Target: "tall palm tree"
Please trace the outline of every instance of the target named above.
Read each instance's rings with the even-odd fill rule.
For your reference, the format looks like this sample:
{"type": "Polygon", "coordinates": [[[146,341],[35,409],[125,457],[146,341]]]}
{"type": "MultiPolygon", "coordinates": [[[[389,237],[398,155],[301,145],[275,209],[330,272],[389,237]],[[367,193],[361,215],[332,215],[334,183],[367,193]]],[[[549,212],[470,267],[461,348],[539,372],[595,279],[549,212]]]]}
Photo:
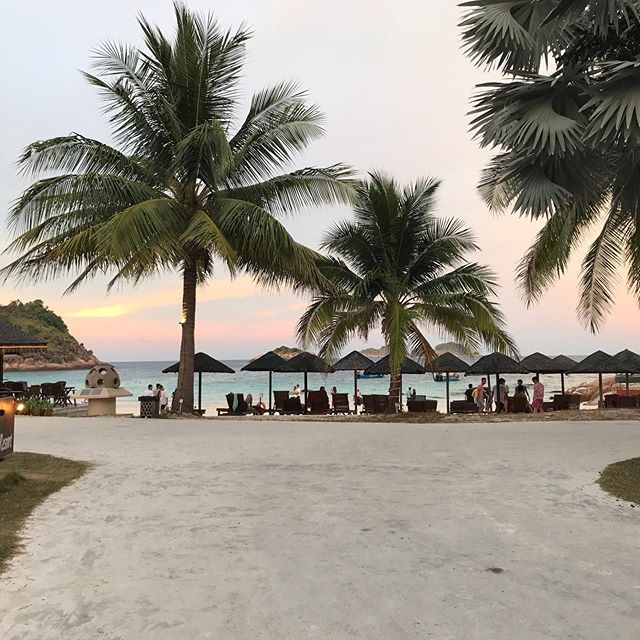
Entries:
{"type": "Polygon", "coordinates": [[[389,350],[391,365],[390,395],[397,401],[399,397],[401,364],[408,353],[429,362],[436,354],[423,330],[430,329],[444,333],[474,351],[483,343],[493,348],[514,353],[516,349],[513,340],[504,329],[504,319],[492,297],[496,289],[496,277],[487,267],[467,261],[466,254],[477,249],[472,233],[457,218],[438,218],[433,211],[439,182],[426,178],[403,188],[392,179],[379,173],[371,173],[368,180],[358,187],[353,220],[337,224],[330,229],[322,246],[329,256],[322,260],[320,268],[326,280],[299,321],[298,334],[302,344],[318,343],[322,355],[332,360],[354,336],[366,339],[372,330],[380,328],[389,350]]]}
{"type": "Polygon", "coordinates": [[[75,133],[30,144],[18,162],[26,175],[47,174],[26,190],[11,212],[11,224],[18,237],[12,246],[22,254],[3,271],[5,275],[29,281],[74,273],[69,292],[95,274],[111,274],[110,287],[121,281],[135,282],[163,271],[179,270],[183,280],[180,361],[180,371],[173,409],[193,410],[193,372],[196,290],[213,276],[216,263],[233,273],[246,272],[265,284],[314,280],[316,253],[295,242],[278,218],[304,206],[347,201],[352,187],[351,170],[343,165],[292,170],[293,161],[313,140],[323,136],[322,115],[317,106],[307,104],[305,92],[293,83],[282,83],[254,94],[244,119],[238,120],[241,75],[249,32],[243,27],[234,32],[222,30],[212,15],[200,15],[175,4],[177,30],[172,41],[143,17],[138,18],[144,39],[144,48],[105,43],[95,54],[96,74],[85,73],[86,79],[101,91],[117,147],[75,133]]]}
{"type": "Polygon", "coordinates": [[[474,104],[474,126],[481,145],[498,150],[483,174],[479,189],[490,207],[498,211],[512,209],[515,213],[535,219],[544,218],[545,224],[519,266],[517,277],[527,303],[533,303],[565,271],[572,253],[595,230],[597,234],[583,259],[579,291],[578,316],[595,333],[614,304],[613,289],[620,270],[626,270],[629,289],[640,303],[640,66],[637,58],[640,45],[640,3],[636,0],[474,0],[462,3],[468,12],[462,22],[463,36],[469,54],[478,64],[498,68],[509,78],[502,82],[481,85],[474,104]]]}

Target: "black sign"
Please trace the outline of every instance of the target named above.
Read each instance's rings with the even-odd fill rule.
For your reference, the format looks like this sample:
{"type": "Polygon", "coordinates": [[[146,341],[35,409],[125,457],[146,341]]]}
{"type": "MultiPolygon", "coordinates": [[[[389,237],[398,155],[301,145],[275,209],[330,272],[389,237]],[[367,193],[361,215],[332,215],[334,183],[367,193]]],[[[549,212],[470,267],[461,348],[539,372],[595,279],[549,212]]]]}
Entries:
{"type": "Polygon", "coordinates": [[[14,429],[15,407],[15,400],[10,397],[0,398],[0,460],[6,457],[13,452],[14,446],[14,429]]]}

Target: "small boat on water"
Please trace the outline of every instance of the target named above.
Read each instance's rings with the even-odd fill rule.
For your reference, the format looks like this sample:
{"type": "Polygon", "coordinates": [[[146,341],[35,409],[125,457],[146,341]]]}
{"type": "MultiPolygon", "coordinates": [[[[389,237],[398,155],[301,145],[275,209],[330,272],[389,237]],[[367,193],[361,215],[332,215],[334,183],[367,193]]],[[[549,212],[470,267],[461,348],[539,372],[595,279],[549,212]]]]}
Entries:
{"type": "Polygon", "coordinates": [[[384,378],[384,374],[374,374],[358,373],[357,376],[358,379],[379,379],[384,378]]]}
{"type": "MultiPolygon", "coordinates": [[[[446,373],[436,372],[432,374],[434,382],[446,382],[446,373]]],[[[463,374],[461,373],[449,373],[449,382],[457,381],[461,381],[463,374]]]]}

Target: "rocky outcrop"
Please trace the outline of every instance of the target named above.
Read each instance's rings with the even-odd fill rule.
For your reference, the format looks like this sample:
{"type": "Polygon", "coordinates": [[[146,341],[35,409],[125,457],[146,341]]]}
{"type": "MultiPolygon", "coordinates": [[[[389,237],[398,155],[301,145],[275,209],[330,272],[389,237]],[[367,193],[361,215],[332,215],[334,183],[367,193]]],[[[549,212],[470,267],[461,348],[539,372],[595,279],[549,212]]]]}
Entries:
{"type": "Polygon", "coordinates": [[[19,328],[23,331],[46,342],[47,349],[25,349],[14,354],[6,353],[4,359],[5,370],[12,371],[83,369],[89,368],[101,362],[92,352],[70,334],[67,326],[61,317],[45,306],[41,299],[25,303],[14,301],[6,305],[0,306],[0,320],[19,328]]]}

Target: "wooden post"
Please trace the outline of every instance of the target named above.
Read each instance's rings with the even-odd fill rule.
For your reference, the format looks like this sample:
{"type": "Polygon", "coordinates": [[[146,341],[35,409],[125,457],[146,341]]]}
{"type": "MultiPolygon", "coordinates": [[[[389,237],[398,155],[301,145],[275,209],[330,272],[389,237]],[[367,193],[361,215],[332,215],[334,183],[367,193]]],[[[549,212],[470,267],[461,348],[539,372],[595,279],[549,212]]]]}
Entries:
{"type": "Polygon", "coordinates": [[[629,396],[630,394],[630,390],[629,375],[631,375],[627,372],[625,375],[626,387],[626,396],[629,396]]]}
{"type": "Polygon", "coordinates": [[[198,373],[198,409],[200,414],[202,410],[202,403],[201,405],[202,395],[202,373],[200,370],[198,373]]]}
{"type": "Polygon", "coordinates": [[[305,403],[304,412],[306,413],[308,409],[307,405],[308,403],[308,372],[304,370],[304,383],[305,403]]]}
{"type": "Polygon", "coordinates": [[[500,396],[500,387],[499,378],[500,374],[497,373],[496,376],[496,399],[494,412],[496,413],[498,412],[500,396]]]}
{"type": "Polygon", "coordinates": [[[603,374],[599,372],[599,408],[602,408],[603,402],[603,374]]]}
{"type": "Polygon", "coordinates": [[[450,412],[450,387],[449,389],[450,376],[449,372],[446,372],[446,413],[449,414],[450,412]]]}
{"type": "Polygon", "coordinates": [[[269,412],[271,415],[272,409],[272,371],[269,371],[269,412]]]}
{"type": "Polygon", "coordinates": [[[3,385],[4,381],[4,351],[0,349],[0,385],[3,385]]]}
{"type": "Polygon", "coordinates": [[[358,415],[357,394],[357,370],[354,370],[354,409],[355,415],[358,415]]]}
{"type": "Polygon", "coordinates": [[[564,373],[561,373],[561,389],[562,395],[565,395],[565,384],[564,373]]]}

